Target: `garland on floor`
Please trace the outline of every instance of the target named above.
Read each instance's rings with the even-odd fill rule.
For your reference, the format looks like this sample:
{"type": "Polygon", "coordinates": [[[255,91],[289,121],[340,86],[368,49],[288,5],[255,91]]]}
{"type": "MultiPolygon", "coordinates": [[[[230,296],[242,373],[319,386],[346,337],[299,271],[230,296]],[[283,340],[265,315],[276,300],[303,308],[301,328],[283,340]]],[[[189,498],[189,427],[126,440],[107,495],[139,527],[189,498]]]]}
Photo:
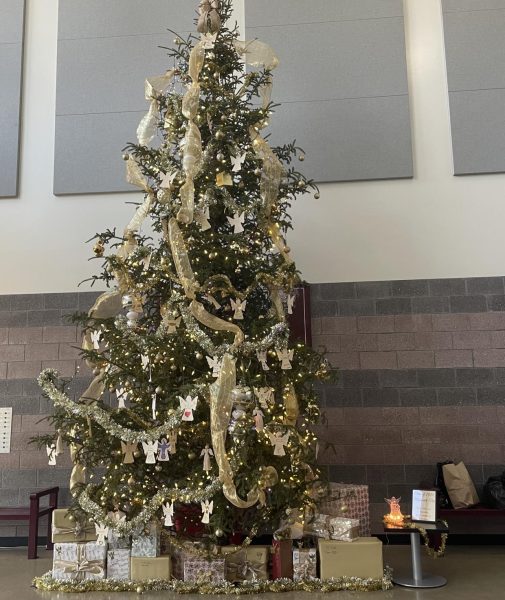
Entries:
{"type": "Polygon", "coordinates": [[[204,582],[186,582],[174,580],[151,580],[144,582],[134,582],[103,579],[104,580],[68,581],[57,580],[52,578],[51,571],[33,580],[33,586],[39,590],[48,591],[56,591],[68,593],[107,592],[136,592],[140,594],[149,591],[168,591],[180,594],[196,594],[205,595],[209,594],[230,595],[294,592],[318,592],[327,593],[339,591],[360,591],[365,592],[387,590],[392,588],[391,570],[386,567],[383,579],[365,579],[354,577],[345,577],[327,580],[316,579],[295,581],[288,579],[280,579],[273,581],[245,581],[239,584],[234,584],[227,582],[218,583],[204,582]]]}

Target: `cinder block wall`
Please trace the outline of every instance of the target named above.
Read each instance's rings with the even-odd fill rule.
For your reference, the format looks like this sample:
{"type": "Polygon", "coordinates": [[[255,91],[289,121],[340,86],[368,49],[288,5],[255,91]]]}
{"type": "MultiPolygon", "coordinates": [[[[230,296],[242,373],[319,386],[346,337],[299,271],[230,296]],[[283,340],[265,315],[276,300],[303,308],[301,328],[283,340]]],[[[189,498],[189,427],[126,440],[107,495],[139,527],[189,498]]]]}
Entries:
{"type": "Polygon", "coordinates": [[[331,364],[340,371],[338,384],[321,388],[321,396],[329,425],[321,428],[321,438],[334,444],[324,451],[320,461],[328,465],[331,480],[369,484],[373,512],[378,516],[385,513],[384,497],[403,496],[407,510],[412,488],[424,480],[433,481],[436,462],[448,459],[465,461],[479,490],[489,475],[501,473],[505,459],[505,293],[503,277],[484,278],[375,282],[313,285],[312,292],[313,346],[327,349],[331,364]]]}
{"type": "MultiPolygon", "coordinates": [[[[28,505],[30,492],[57,485],[61,488],[60,501],[62,505],[68,503],[68,485],[71,467],[68,452],[58,458],[58,467],[49,467],[45,449],[40,451],[28,441],[37,433],[52,429],[47,421],[39,421],[51,412],[51,404],[42,395],[35,379],[43,368],[56,368],[64,377],[76,377],[70,389],[76,394],[83,389],[89,379],[89,373],[78,357],[80,341],[80,335],[76,326],[69,324],[67,316],[75,312],[88,310],[97,296],[96,292],[87,293],[15,295],[0,296],[0,407],[13,406],[13,424],[10,454],[0,454],[0,507],[28,505]]],[[[22,522],[0,521],[0,538],[27,537],[27,525],[22,522]]]]}

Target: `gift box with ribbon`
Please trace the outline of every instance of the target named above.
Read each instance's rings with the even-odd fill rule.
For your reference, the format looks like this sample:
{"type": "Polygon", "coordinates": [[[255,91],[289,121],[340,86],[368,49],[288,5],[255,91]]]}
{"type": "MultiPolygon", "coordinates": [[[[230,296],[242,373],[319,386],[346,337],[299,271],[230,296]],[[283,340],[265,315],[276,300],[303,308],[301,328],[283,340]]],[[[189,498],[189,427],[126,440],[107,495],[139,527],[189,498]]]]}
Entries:
{"type": "Polygon", "coordinates": [[[329,515],[319,514],[312,522],[307,525],[306,532],[320,538],[352,542],[359,537],[360,527],[360,521],[357,519],[338,517],[333,517],[329,515]]]}
{"type": "Polygon", "coordinates": [[[132,557],[148,557],[152,558],[160,556],[160,540],[161,530],[158,523],[151,523],[146,530],[141,534],[133,537],[132,541],[131,554],[132,557]]]}
{"type": "MultiPolygon", "coordinates": [[[[108,529],[107,541],[109,549],[130,549],[131,544],[130,536],[124,536],[118,533],[119,532],[112,527],[108,529]]],[[[116,527],[121,526],[126,520],[126,514],[120,511],[112,511],[108,513],[108,517],[115,523],[116,527]]]]}
{"type": "Polygon", "coordinates": [[[97,537],[94,523],[89,521],[81,522],[74,520],[67,509],[55,509],[52,514],[52,539],[53,543],[92,542],[90,541],[96,541],[97,537]]]}
{"type": "Polygon", "coordinates": [[[293,580],[307,580],[317,578],[317,554],[315,548],[295,548],[293,551],[293,580]]]}
{"type": "Polygon", "coordinates": [[[368,485],[363,485],[336,483],[330,483],[329,495],[320,502],[318,508],[319,513],[336,517],[341,517],[351,519],[358,519],[360,523],[360,528],[359,535],[363,537],[370,536],[369,494],[368,485]]]}
{"type": "Polygon", "coordinates": [[[215,583],[223,582],[225,579],[225,562],[224,558],[219,558],[208,560],[200,558],[187,556],[184,561],[183,572],[183,577],[185,582],[206,583],[212,582],[215,583]]]}
{"type": "Polygon", "coordinates": [[[225,559],[225,576],[227,581],[234,582],[261,580],[269,580],[268,566],[270,550],[270,546],[249,546],[237,549],[231,546],[226,546],[221,549],[225,559]]]}
{"type": "Polygon", "coordinates": [[[109,549],[107,553],[107,579],[124,580],[130,580],[130,549],[109,549]]]}
{"type": "Polygon", "coordinates": [[[272,562],[271,577],[273,580],[283,578],[293,578],[293,542],[290,538],[285,540],[274,540],[272,546],[272,562]]]}
{"type": "Polygon", "coordinates": [[[100,545],[93,542],[87,542],[81,543],[73,542],[71,543],[57,543],[54,545],[53,566],[52,574],[54,579],[61,580],[73,580],[77,581],[90,580],[97,580],[105,578],[105,566],[107,549],[105,545],[100,545]]]}
{"type": "Polygon", "coordinates": [[[131,577],[132,581],[145,581],[153,579],[162,580],[169,580],[171,577],[171,560],[169,556],[163,556],[159,557],[131,557],[131,577]]]}

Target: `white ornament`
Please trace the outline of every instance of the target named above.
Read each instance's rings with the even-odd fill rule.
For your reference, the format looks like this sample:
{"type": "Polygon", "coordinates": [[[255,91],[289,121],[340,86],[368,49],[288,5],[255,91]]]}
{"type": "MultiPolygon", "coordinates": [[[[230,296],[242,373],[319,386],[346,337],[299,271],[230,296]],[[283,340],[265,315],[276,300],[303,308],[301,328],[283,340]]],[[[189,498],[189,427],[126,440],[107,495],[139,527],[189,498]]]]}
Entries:
{"type": "Polygon", "coordinates": [[[174,319],[168,319],[166,320],[166,324],[168,328],[167,333],[170,334],[175,334],[177,331],[177,329],[181,322],[182,318],[180,315],[178,318],[174,319]]]}
{"type": "Polygon", "coordinates": [[[48,465],[51,466],[56,466],[56,447],[55,443],[50,445],[46,445],[46,450],[48,458],[48,465]]]}
{"type": "Polygon", "coordinates": [[[174,513],[174,504],[172,503],[167,503],[163,505],[162,506],[164,517],[165,519],[164,524],[167,528],[173,526],[173,520],[172,520],[174,513]]]}
{"type": "Polygon", "coordinates": [[[262,408],[268,409],[270,404],[273,404],[274,400],[274,388],[268,387],[263,387],[261,388],[254,388],[255,393],[257,397],[262,408]]]}
{"type": "Polygon", "coordinates": [[[258,350],[256,354],[257,354],[257,358],[261,365],[264,371],[270,371],[269,367],[267,363],[267,351],[260,351],[258,350]]]}
{"type": "Polygon", "coordinates": [[[178,432],[175,430],[171,430],[168,435],[169,449],[170,454],[174,455],[175,453],[176,455],[177,448],[177,444],[178,432]]]}
{"type": "Polygon", "coordinates": [[[126,514],[119,510],[115,510],[117,511],[110,511],[107,516],[113,521],[115,522],[116,526],[121,524],[125,522],[126,520],[126,514]]]}
{"type": "Polygon", "coordinates": [[[240,233],[244,231],[243,225],[245,220],[245,212],[240,213],[242,214],[236,213],[235,212],[234,217],[227,217],[228,222],[234,227],[234,233],[236,234],[240,233]]]}
{"type": "Polygon", "coordinates": [[[232,172],[240,172],[242,168],[242,166],[245,161],[247,156],[247,152],[242,153],[244,154],[239,154],[236,156],[231,156],[232,168],[232,172]]]}
{"type": "Polygon", "coordinates": [[[155,392],[152,396],[152,419],[155,420],[156,420],[156,412],[157,396],[155,392]]]}
{"type": "Polygon", "coordinates": [[[211,34],[213,33],[204,33],[206,34],[201,34],[201,40],[203,43],[203,48],[207,50],[213,49],[215,45],[217,38],[217,33],[211,34]]]}
{"type": "Polygon", "coordinates": [[[271,443],[274,448],[274,456],[285,456],[284,446],[287,445],[290,435],[290,431],[283,435],[281,432],[269,433],[269,438],[271,443]]]}
{"type": "Polygon", "coordinates": [[[158,461],[163,462],[169,461],[170,459],[169,450],[170,452],[170,444],[168,443],[166,438],[162,438],[158,445],[158,461]]]}
{"type": "Polygon", "coordinates": [[[146,371],[149,366],[150,362],[149,357],[148,355],[141,355],[141,359],[142,367],[146,371]]]}
{"type": "Polygon", "coordinates": [[[127,391],[123,388],[119,388],[117,389],[116,390],[116,394],[118,401],[118,409],[122,409],[126,408],[125,404],[126,398],[127,400],[128,395],[127,391]]]}
{"type": "Polygon", "coordinates": [[[143,449],[146,456],[146,464],[156,464],[156,457],[158,449],[158,442],[157,440],[153,442],[142,442],[143,449]]]}
{"type": "Polygon", "coordinates": [[[238,320],[244,320],[244,312],[247,304],[247,300],[240,301],[240,299],[231,299],[230,302],[232,309],[234,312],[233,319],[238,320]]]}
{"type": "Polygon", "coordinates": [[[90,337],[93,344],[93,348],[98,351],[100,347],[100,341],[102,336],[102,332],[97,330],[91,332],[91,336],[90,337]]]}
{"type": "Polygon", "coordinates": [[[294,349],[288,350],[287,348],[280,351],[278,349],[277,354],[278,358],[281,362],[281,370],[288,370],[292,369],[291,361],[293,360],[294,354],[294,349]]]}
{"type": "Polygon", "coordinates": [[[164,175],[160,184],[160,188],[170,189],[177,175],[177,172],[174,172],[165,174],[164,175]]]}
{"type": "Polygon", "coordinates": [[[289,294],[287,297],[287,313],[291,315],[292,313],[293,315],[293,308],[295,303],[296,297],[295,295],[289,294]]]}
{"type": "Polygon", "coordinates": [[[196,408],[198,400],[198,397],[192,397],[189,395],[185,398],[179,396],[180,406],[183,410],[182,421],[193,421],[194,417],[193,412],[196,408]]]}
{"type": "Polygon", "coordinates": [[[102,523],[95,523],[95,527],[97,538],[96,542],[97,544],[102,546],[106,545],[106,543],[105,538],[108,537],[109,533],[109,528],[105,525],[102,523]]]}
{"type": "Polygon", "coordinates": [[[196,213],[195,218],[199,225],[202,232],[211,229],[210,216],[210,210],[208,206],[202,211],[196,213]]]}
{"type": "Polygon", "coordinates": [[[218,357],[214,356],[213,358],[207,356],[206,358],[209,366],[212,370],[212,376],[216,378],[218,378],[221,370],[222,364],[218,357]]]}
{"type": "Polygon", "coordinates": [[[200,456],[203,457],[203,470],[206,472],[211,471],[212,468],[211,463],[211,457],[215,455],[213,451],[211,447],[210,449],[208,443],[203,450],[201,452],[200,456]]]}
{"type": "Polygon", "coordinates": [[[253,413],[255,424],[255,429],[258,431],[262,431],[264,428],[264,421],[263,419],[264,415],[263,411],[259,408],[254,408],[253,413]]]}
{"type": "Polygon", "coordinates": [[[138,448],[138,443],[128,443],[121,440],[121,448],[124,455],[123,462],[125,464],[134,464],[134,452],[136,452],[138,448]]]}
{"type": "Polygon", "coordinates": [[[205,524],[209,524],[210,520],[210,516],[213,512],[213,501],[206,500],[201,502],[201,506],[203,514],[201,521],[201,522],[205,524]]]}

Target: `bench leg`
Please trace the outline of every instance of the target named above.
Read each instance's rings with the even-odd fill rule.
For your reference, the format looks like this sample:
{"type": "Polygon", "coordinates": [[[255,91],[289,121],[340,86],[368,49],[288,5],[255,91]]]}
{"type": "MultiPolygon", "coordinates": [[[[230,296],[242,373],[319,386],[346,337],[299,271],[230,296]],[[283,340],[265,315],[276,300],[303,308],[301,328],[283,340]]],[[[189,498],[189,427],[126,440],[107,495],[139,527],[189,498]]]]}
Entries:
{"type": "Polygon", "coordinates": [[[46,549],[51,550],[53,549],[52,534],[52,512],[49,512],[47,516],[48,521],[47,526],[47,538],[46,549]]]}
{"type": "Polygon", "coordinates": [[[31,498],[30,501],[29,533],[28,546],[28,559],[36,559],[37,557],[38,526],[39,514],[38,516],[39,508],[39,498],[31,498]]]}

